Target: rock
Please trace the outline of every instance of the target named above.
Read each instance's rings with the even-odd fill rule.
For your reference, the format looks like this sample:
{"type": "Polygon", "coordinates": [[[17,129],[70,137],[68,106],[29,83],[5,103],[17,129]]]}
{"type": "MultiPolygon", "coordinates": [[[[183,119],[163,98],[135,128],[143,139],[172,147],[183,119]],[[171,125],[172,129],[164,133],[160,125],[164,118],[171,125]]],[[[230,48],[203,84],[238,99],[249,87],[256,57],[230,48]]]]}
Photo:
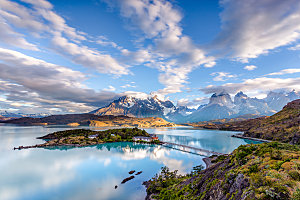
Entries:
{"type": "Polygon", "coordinates": [[[119,186],[115,185],[115,189],[119,188],[117,187],[119,186]]]}
{"type": "Polygon", "coordinates": [[[131,174],[135,173],[135,170],[132,170],[127,173],[131,174]]]}

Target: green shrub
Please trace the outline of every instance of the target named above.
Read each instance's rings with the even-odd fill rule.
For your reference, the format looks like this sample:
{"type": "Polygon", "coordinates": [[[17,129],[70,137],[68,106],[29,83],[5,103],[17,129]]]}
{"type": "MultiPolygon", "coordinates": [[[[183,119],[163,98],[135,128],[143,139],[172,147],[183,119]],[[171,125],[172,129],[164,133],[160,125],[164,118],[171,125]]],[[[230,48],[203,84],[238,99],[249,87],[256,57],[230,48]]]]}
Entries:
{"type": "Polygon", "coordinates": [[[249,173],[254,173],[258,172],[258,164],[255,164],[249,167],[249,173]]]}
{"type": "Polygon", "coordinates": [[[215,160],[210,161],[213,163],[217,163],[222,161],[226,159],[227,156],[223,155],[218,156],[215,160]]]}
{"type": "Polygon", "coordinates": [[[297,188],[293,195],[292,200],[300,200],[300,189],[298,188],[297,188]]]}

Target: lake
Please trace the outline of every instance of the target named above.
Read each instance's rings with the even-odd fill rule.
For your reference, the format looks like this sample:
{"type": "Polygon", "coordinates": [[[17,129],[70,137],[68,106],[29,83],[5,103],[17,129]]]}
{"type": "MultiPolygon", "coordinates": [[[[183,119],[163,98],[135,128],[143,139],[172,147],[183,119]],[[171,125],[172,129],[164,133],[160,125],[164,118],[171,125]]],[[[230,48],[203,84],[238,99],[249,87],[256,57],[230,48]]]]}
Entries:
{"type": "MultiPolygon", "coordinates": [[[[13,147],[32,145],[43,143],[43,141],[35,138],[57,131],[69,129],[74,129],[73,127],[59,126],[29,126],[25,127],[0,124],[0,200],[79,200],[86,199],[90,200],[97,199],[109,200],[116,199],[120,200],[125,199],[144,199],[146,195],[146,191],[142,183],[152,177],[160,171],[161,167],[167,166],[172,170],[176,169],[182,174],[190,172],[194,166],[201,164],[205,166],[201,156],[180,151],[157,145],[147,145],[130,143],[126,142],[105,144],[88,147],[74,148],[61,148],[42,149],[44,148],[33,149],[13,150],[13,147]],[[123,179],[130,176],[128,172],[132,170],[143,171],[143,173],[124,184],[120,184],[123,179]],[[115,185],[119,185],[116,190],[115,185]]],[[[240,145],[254,142],[248,140],[230,137],[238,132],[211,130],[204,130],[187,127],[178,127],[174,128],[162,128],[144,129],[150,133],[155,133],[163,141],[187,145],[200,148],[223,153],[230,153],[240,145]]],[[[84,127],[96,130],[103,130],[108,128],[84,127]]]]}

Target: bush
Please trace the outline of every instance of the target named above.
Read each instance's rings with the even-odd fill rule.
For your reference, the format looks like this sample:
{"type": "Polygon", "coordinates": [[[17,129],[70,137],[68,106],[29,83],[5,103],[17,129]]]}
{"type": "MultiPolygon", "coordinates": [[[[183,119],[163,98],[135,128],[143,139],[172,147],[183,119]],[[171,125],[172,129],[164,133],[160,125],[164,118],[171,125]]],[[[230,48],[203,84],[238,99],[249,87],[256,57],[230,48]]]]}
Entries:
{"type": "Polygon", "coordinates": [[[295,180],[296,181],[300,181],[300,173],[299,172],[295,170],[290,170],[292,171],[288,172],[289,176],[295,180]]]}
{"type": "Polygon", "coordinates": [[[204,166],[203,165],[199,165],[192,168],[194,169],[192,170],[190,175],[193,176],[200,174],[200,173],[204,168],[204,166]]]}
{"type": "Polygon", "coordinates": [[[221,155],[219,156],[214,160],[210,161],[213,163],[217,163],[222,161],[225,160],[226,156],[225,155],[221,155]]]}
{"type": "Polygon", "coordinates": [[[293,195],[292,200],[300,200],[300,189],[298,188],[297,188],[293,195]]]}
{"type": "Polygon", "coordinates": [[[282,158],[282,153],[278,150],[274,150],[276,151],[271,151],[270,153],[271,159],[277,160],[281,160],[282,158]]]}
{"type": "Polygon", "coordinates": [[[255,164],[249,167],[249,173],[255,173],[259,171],[258,168],[258,164],[255,164]]]}

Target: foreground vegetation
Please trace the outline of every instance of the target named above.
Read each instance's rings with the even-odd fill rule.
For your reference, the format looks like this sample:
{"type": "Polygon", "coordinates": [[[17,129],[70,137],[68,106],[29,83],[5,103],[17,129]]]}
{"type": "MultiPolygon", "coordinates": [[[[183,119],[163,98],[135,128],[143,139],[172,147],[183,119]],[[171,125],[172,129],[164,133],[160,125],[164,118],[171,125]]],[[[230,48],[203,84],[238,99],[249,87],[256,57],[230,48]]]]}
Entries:
{"type": "Polygon", "coordinates": [[[201,167],[197,167],[192,173],[184,176],[177,175],[177,171],[171,172],[166,168],[163,168],[161,173],[146,183],[147,189],[148,199],[250,199],[289,199],[300,200],[300,146],[273,142],[273,143],[254,144],[241,146],[228,156],[220,156],[214,159],[214,165],[205,170],[201,171],[201,167]]]}

